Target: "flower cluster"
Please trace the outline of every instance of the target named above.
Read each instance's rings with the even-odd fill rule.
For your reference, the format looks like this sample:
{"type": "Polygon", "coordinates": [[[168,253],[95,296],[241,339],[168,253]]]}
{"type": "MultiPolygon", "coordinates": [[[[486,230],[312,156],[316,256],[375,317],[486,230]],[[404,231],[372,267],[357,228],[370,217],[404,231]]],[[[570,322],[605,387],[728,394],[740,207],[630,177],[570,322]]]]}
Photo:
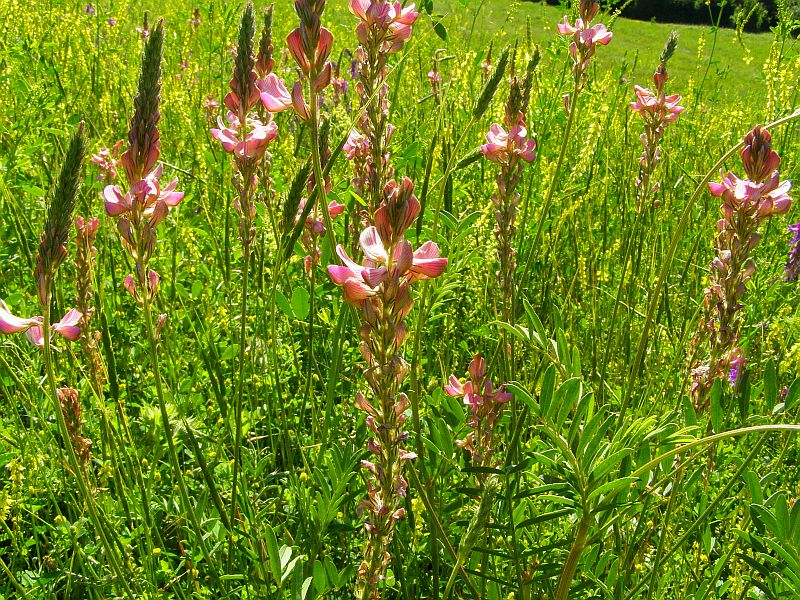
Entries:
{"type": "Polygon", "coordinates": [[[56,390],[56,394],[62,410],[67,428],[68,436],[77,457],[83,467],[89,462],[92,440],[82,436],[82,428],[83,424],[82,413],[82,409],[77,390],[70,388],[61,388],[56,390]]]}
{"type": "Polygon", "coordinates": [[[135,263],[135,274],[129,274],[125,280],[125,288],[139,301],[150,300],[157,290],[158,274],[147,268],[156,246],[156,228],[167,216],[170,208],[177,206],[185,195],[177,190],[178,178],[173,178],[166,186],[161,183],[163,168],[158,162],[160,154],[160,137],[158,126],[160,119],[161,62],[164,36],[163,21],[159,21],[146,42],[138,88],[128,136],[128,148],[119,160],[123,165],[128,185],[125,191],[118,185],[107,185],[103,191],[106,211],[111,217],[117,218],[117,226],[124,248],[129,252],[135,263]]]}
{"type": "Polygon", "coordinates": [[[99,228],[99,221],[95,216],[87,219],[79,215],[75,220],[76,258],[75,256],[77,296],[76,301],[78,308],[82,314],[80,339],[82,351],[87,362],[92,379],[96,390],[101,390],[105,381],[105,371],[99,349],[100,332],[93,331],[91,325],[92,318],[94,314],[93,298],[93,279],[95,255],[97,251],[94,245],[96,234],[99,228]]]}
{"type": "Polygon", "coordinates": [[[600,6],[597,0],[580,0],[579,16],[574,26],[570,24],[567,16],[563,16],[563,22],[558,24],[558,31],[563,35],[572,37],[569,49],[574,65],[573,71],[576,82],[586,80],[588,67],[591,59],[595,53],[597,45],[607,45],[611,40],[613,35],[602,22],[591,26],[592,21],[600,10],[600,6]]]}
{"type": "MultiPolygon", "coordinates": [[[[470,454],[473,466],[484,467],[491,467],[495,465],[493,459],[496,443],[494,434],[496,425],[512,395],[506,391],[503,385],[496,389],[486,374],[484,358],[476,354],[468,366],[469,380],[462,384],[454,375],[449,376],[449,384],[444,389],[451,397],[462,397],[465,405],[469,407],[468,426],[473,429],[464,439],[457,442],[458,446],[467,450],[470,454]]],[[[479,479],[484,480],[487,473],[478,473],[479,479]]]]}
{"type": "Polygon", "coordinates": [[[365,141],[369,152],[366,166],[354,162],[355,179],[366,178],[364,190],[368,195],[370,211],[374,212],[380,203],[383,186],[393,175],[389,162],[388,148],[394,128],[388,123],[389,105],[388,83],[386,83],[388,58],[390,54],[399,52],[411,37],[418,16],[413,3],[403,8],[399,2],[390,2],[383,0],[350,0],[349,9],[359,20],[356,33],[360,44],[355,52],[358,76],[356,88],[361,110],[357,125],[358,131],[365,141]]]}
{"type": "Polygon", "coordinates": [[[486,136],[486,143],[480,147],[484,157],[498,165],[500,169],[496,177],[497,188],[491,199],[495,206],[497,253],[500,265],[497,273],[502,293],[502,307],[507,321],[512,317],[514,274],[516,269],[514,241],[517,208],[520,197],[516,190],[526,163],[532,162],[535,158],[536,141],[528,136],[525,115],[529,98],[525,91],[530,87],[513,75],[511,81],[509,97],[506,103],[504,120],[505,128],[497,123],[492,124],[486,136]]]}
{"type": "Polygon", "coordinates": [[[269,184],[269,167],[270,157],[266,147],[278,136],[277,124],[272,120],[273,114],[291,107],[291,99],[283,82],[271,71],[273,67],[271,36],[271,11],[267,12],[258,55],[254,56],[255,21],[252,6],[249,1],[242,15],[237,46],[234,57],[234,70],[230,85],[231,90],[224,99],[227,124],[218,116],[218,127],[210,130],[212,136],[219,141],[225,151],[232,154],[234,172],[233,183],[238,195],[233,205],[240,214],[240,237],[247,248],[255,235],[253,224],[255,214],[255,192],[259,173],[269,184]],[[253,109],[260,104],[261,116],[253,109]]]}
{"type": "Polygon", "coordinates": [[[659,186],[650,184],[650,180],[660,159],[660,150],[659,143],[668,124],[675,121],[685,108],[679,105],[681,98],[680,94],[665,95],[665,84],[669,77],[666,68],[666,64],[677,46],[677,34],[672,32],[662,53],[659,66],[653,77],[655,91],[635,85],[636,101],[630,103],[631,109],[639,115],[645,123],[644,130],[640,137],[644,149],[639,161],[640,165],[639,176],[636,183],[638,204],[641,206],[646,198],[656,192],[659,186]]]}
{"type": "Polygon", "coordinates": [[[97,154],[91,156],[91,162],[98,165],[100,172],[97,177],[98,181],[106,180],[112,181],[116,178],[117,172],[117,167],[119,163],[119,155],[125,140],[119,140],[111,150],[105,147],[100,148],[97,154]]]}
{"type": "Polygon", "coordinates": [[[705,406],[707,393],[714,381],[722,377],[743,360],[742,353],[738,346],[741,321],[742,299],[756,266],[750,254],[762,238],[756,229],[768,218],[789,211],[792,201],[788,194],[791,185],[789,181],[781,182],[777,168],[781,159],[771,147],[771,134],[760,126],[756,126],[745,138],[740,155],[746,178],[742,179],[730,172],[719,182],[710,182],[709,188],[712,195],[722,199],[721,209],[723,216],[718,222],[718,233],[715,239],[715,256],[710,266],[711,285],[706,289],[704,305],[706,312],[695,342],[702,336],[709,338],[710,354],[706,361],[695,365],[692,371],[693,382],[691,388],[697,409],[705,406]]]}
{"type": "Polygon", "coordinates": [[[188,23],[195,29],[201,25],[200,9],[198,7],[194,7],[192,17],[188,19],[188,23]]]}
{"type": "Polygon", "coordinates": [[[363,461],[362,465],[368,472],[368,497],[361,502],[359,512],[366,515],[365,529],[369,535],[364,560],[358,570],[360,581],[360,599],[377,598],[376,583],[382,579],[390,560],[387,550],[392,539],[395,522],[403,517],[404,509],[399,505],[406,494],[407,484],[402,474],[403,463],[416,455],[402,448],[409,434],[402,430],[410,400],[399,389],[410,368],[399,351],[409,334],[405,320],[413,305],[409,289],[414,281],[439,277],[447,266],[447,259],[439,256],[438,245],[428,241],[415,252],[403,235],[420,212],[420,205],[413,193],[413,183],[405,177],[399,185],[393,179],[384,187],[382,203],[374,215],[375,225],[366,228],[359,238],[364,257],[363,265],[353,261],[340,244],[336,250],[344,265],[329,265],[328,271],[335,284],[344,287],[344,299],[359,309],[362,317],[360,350],[367,365],[364,373],[371,392],[371,399],[359,392],[355,401],[356,406],[367,414],[366,423],[374,435],[366,446],[376,457],[371,461],[363,461]]]}
{"type": "MultiPolygon", "coordinates": [[[[301,24],[287,36],[288,49],[297,63],[303,75],[315,93],[319,93],[330,84],[332,75],[332,64],[328,61],[333,45],[333,35],[329,30],[321,25],[321,17],[327,0],[295,0],[295,8],[301,24]]],[[[299,81],[294,84],[291,93],[291,101],[296,114],[304,121],[311,122],[317,107],[308,107],[303,96],[303,82],[299,81]]]]}

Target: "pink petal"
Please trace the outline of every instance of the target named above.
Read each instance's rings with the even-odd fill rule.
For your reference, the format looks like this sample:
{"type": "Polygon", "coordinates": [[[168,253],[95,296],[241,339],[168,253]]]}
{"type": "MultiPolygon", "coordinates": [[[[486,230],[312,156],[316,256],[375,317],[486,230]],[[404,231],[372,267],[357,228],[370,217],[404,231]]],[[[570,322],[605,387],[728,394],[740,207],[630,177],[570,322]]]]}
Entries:
{"type": "Polygon", "coordinates": [[[262,102],[268,111],[274,113],[280,112],[289,108],[292,106],[292,99],[287,89],[284,84],[274,73],[269,73],[264,82],[264,88],[260,96],[262,102]]]}
{"type": "Polygon", "coordinates": [[[9,312],[4,304],[0,301],[0,333],[7,334],[11,334],[26,330],[33,326],[38,324],[38,320],[30,318],[29,319],[17,317],[9,312]]]}
{"type": "Polygon", "coordinates": [[[53,331],[65,337],[71,341],[76,341],[80,336],[81,329],[79,324],[83,316],[81,312],[76,309],[72,309],[66,313],[59,322],[53,325],[53,331]]]}
{"type": "Polygon", "coordinates": [[[376,227],[370,226],[361,233],[360,240],[360,245],[366,258],[380,262],[388,262],[388,255],[376,227]]]}
{"type": "Polygon", "coordinates": [[[25,333],[28,340],[34,345],[41,348],[45,346],[44,345],[43,332],[41,326],[37,325],[28,329],[25,333]]]}

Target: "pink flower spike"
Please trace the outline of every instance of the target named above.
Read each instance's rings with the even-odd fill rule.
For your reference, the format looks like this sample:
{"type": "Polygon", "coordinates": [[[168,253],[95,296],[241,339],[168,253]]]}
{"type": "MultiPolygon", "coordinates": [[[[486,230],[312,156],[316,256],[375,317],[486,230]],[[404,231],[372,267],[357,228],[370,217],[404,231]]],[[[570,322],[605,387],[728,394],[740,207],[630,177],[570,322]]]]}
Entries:
{"type": "Polygon", "coordinates": [[[80,337],[81,329],[79,324],[83,316],[81,312],[76,309],[70,309],[59,322],[53,325],[53,331],[65,337],[71,341],[75,341],[80,337]]]}
{"type": "Polygon", "coordinates": [[[289,108],[292,106],[292,99],[287,89],[284,84],[274,73],[269,73],[263,82],[260,95],[261,100],[267,110],[272,113],[280,112],[289,108]]]}
{"type": "Polygon", "coordinates": [[[0,332],[7,335],[25,331],[39,323],[38,319],[32,318],[27,319],[15,316],[8,310],[6,305],[0,300],[0,332]]]}

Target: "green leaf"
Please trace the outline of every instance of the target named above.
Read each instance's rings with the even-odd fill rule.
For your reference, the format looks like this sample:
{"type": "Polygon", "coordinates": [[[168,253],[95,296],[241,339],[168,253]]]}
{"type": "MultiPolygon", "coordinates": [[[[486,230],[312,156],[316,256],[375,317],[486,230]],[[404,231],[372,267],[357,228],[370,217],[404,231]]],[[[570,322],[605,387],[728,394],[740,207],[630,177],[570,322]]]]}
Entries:
{"type": "Polygon", "coordinates": [[[312,568],[314,586],[318,594],[322,594],[328,589],[328,583],[325,569],[323,565],[319,560],[315,560],[312,568]]]}
{"type": "Polygon", "coordinates": [[[593,500],[603,495],[609,496],[639,480],[637,477],[624,477],[619,479],[613,480],[601,485],[589,494],[589,501],[593,500]]]}
{"type": "Polygon", "coordinates": [[[195,280],[192,285],[191,290],[191,296],[196,299],[200,298],[202,294],[203,289],[203,285],[201,281],[195,280]]]}
{"type": "Polygon", "coordinates": [[[269,559],[269,567],[274,580],[280,588],[282,568],[277,543],[277,539],[273,529],[269,524],[265,524],[264,541],[269,559]]]}
{"type": "Polygon", "coordinates": [[[232,359],[238,354],[239,348],[238,344],[234,343],[226,347],[223,352],[220,359],[223,363],[232,359]]]}
{"type": "Polygon", "coordinates": [[[550,365],[545,372],[542,385],[539,405],[540,403],[541,414],[544,418],[549,412],[555,384],[555,369],[553,365],[550,365]]]}
{"type": "Polygon", "coordinates": [[[582,381],[578,378],[571,378],[564,382],[559,388],[556,394],[554,406],[550,408],[556,412],[553,425],[559,431],[566,418],[569,413],[577,403],[581,396],[582,390],[582,381]]]}
{"type": "Polygon", "coordinates": [[[298,287],[293,290],[291,300],[291,304],[295,317],[302,321],[308,317],[310,310],[310,295],[308,291],[305,287],[298,287]]]}
{"type": "Polygon", "coordinates": [[[291,306],[288,300],[284,294],[279,290],[275,290],[276,298],[276,303],[280,309],[287,317],[292,318],[295,316],[291,306]]]}
{"type": "Polygon", "coordinates": [[[434,31],[443,41],[447,41],[447,32],[445,28],[439,20],[433,24],[434,31]]]}

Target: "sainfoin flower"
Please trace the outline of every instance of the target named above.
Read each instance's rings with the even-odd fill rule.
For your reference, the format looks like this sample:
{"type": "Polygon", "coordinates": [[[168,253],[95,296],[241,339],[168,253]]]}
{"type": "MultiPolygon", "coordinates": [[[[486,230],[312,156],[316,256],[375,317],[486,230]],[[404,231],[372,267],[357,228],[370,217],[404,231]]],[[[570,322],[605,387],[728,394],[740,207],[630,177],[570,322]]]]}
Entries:
{"type": "Polygon", "coordinates": [[[277,124],[273,121],[265,125],[260,120],[253,118],[248,118],[244,134],[240,122],[234,113],[228,111],[226,115],[228,126],[223,122],[221,117],[218,118],[218,128],[211,128],[211,135],[221,143],[225,151],[232,153],[238,160],[246,160],[260,158],[266,151],[269,144],[277,135],[277,124]]]}
{"type": "Polygon", "coordinates": [[[779,170],[780,158],[771,147],[771,134],[758,125],[746,135],[740,155],[747,178],[740,178],[730,172],[718,182],[709,182],[709,189],[712,195],[722,199],[721,211],[724,217],[718,221],[718,231],[715,241],[715,256],[710,265],[710,284],[705,293],[704,306],[706,311],[692,345],[704,339],[709,340],[710,352],[706,359],[695,364],[692,370],[691,390],[698,410],[708,405],[706,396],[714,381],[728,375],[730,380],[732,369],[739,367],[744,359],[739,348],[740,329],[743,321],[742,310],[746,286],[757,268],[750,254],[760,241],[759,226],[772,216],[785,213],[790,209],[792,201],[788,194],[791,184],[787,181],[780,181],[779,170]]]}
{"type": "Polygon", "coordinates": [[[511,154],[515,154],[527,162],[535,160],[535,152],[536,144],[535,140],[527,138],[527,130],[524,123],[519,123],[506,132],[501,125],[494,123],[486,135],[486,144],[481,146],[481,151],[487,159],[500,163],[506,162],[511,154]]]}
{"type": "Polygon", "coordinates": [[[557,27],[560,34],[573,37],[569,49],[574,65],[574,74],[576,81],[586,78],[586,72],[591,58],[594,54],[598,45],[607,45],[611,40],[614,34],[601,23],[591,25],[591,22],[598,13],[600,6],[596,0],[581,0],[580,7],[580,16],[576,21],[574,27],[565,15],[557,27]]]}
{"type": "Polygon", "coordinates": [[[381,203],[374,215],[374,225],[366,227],[360,234],[359,241],[364,257],[362,265],[351,259],[341,244],[335,249],[343,264],[327,266],[333,283],[344,288],[344,299],[359,308],[362,321],[359,333],[361,339],[360,350],[367,365],[364,373],[371,392],[369,400],[361,391],[356,395],[355,406],[366,413],[366,423],[373,435],[366,448],[376,456],[374,461],[362,461],[362,467],[368,471],[367,496],[359,506],[359,514],[365,514],[365,529],[369,535],[362,562],[358,569],[359,583],[358,598],[377,598],[375,585],[382,579],[391,559],[388,551],[396,523],[405,513],[399,502],[406,494],[407,484],[402,474],[404,463],[417,457],[403,447],[409,433],[402,430],[410,403],[400,387],[409,370],[400,350],[409,333],[405,321],[413,305],[410,288],[414,281],[439,277],[447,266],[447,259],[440,256],[438,246],[433,242],[426,242],[415,252],[403,235],[420,212],[420,205],[413,193],[413,184],[407,177],[399,183],[392,179],[384,186],[381,203]]]}
{"type": "MultiPolygon", "coordinates": [[[[492,458],[495,451],[494,428],[502,414],[504,406],[511,400],[512,395],[506,391],[503,385],[495,389],[485,370],[485,359],[476,353],[468,366],[469,380],[463,383],[452,374],[449,379],[449,384],[443,388],[452,397],[461,397],[469,410],[468,426],[473,429],[466,438],[457,442],[459,446],[470,452],[473,466],[489,467],[494,465],[492,458]]],[[[478,478],[481,479],[487,474],[481,473],[478,478]]]]}
{"type": "Polygon", "coordinates": [[[107,185],[103,192],[106,210],[109,216],[115,217],[135,213],[139,216],[148,218],[150,227],[154,227],[164,219],[168,213],[169,208],[178,205],[184,196],[183,192],[176,191],[178,180],[176,176],[166,187],[161,187],[160,178],[162,174],[162,166],[160,163],[153,171],[144,178],[134,183],[127,192],[123,193],[118,185],[107,185]]]}
{"type": "MultiPolygon", "coordinates": [[[[44,346],[42,327],[43,319],[40,315],[30,318],[24,318],[13,315],[4,303],[0,300],[0,333],[8,335],[16,333],[25,332],[29,341],[40,348],[44,346]]],[[[52,328],[54,332],[59,334],[71,341],[75,341],[79,339],[81,331],[80,323],[83,316],[81,312],[75,309],[70,309],[59,322],[55,323],[52,328]]]]}
{"type": "Polygon", "coordinates": [[[630,103],[631,108],[646,120],[655,118],[662,122],[673,122],[678,118],[679,114],[684,111],[684,107],[679,105],[682,98],[680,94],[674,94],[667,96],[663,96],[649,89],[636,85],[635,87],[636,101],[630,103]]]}

